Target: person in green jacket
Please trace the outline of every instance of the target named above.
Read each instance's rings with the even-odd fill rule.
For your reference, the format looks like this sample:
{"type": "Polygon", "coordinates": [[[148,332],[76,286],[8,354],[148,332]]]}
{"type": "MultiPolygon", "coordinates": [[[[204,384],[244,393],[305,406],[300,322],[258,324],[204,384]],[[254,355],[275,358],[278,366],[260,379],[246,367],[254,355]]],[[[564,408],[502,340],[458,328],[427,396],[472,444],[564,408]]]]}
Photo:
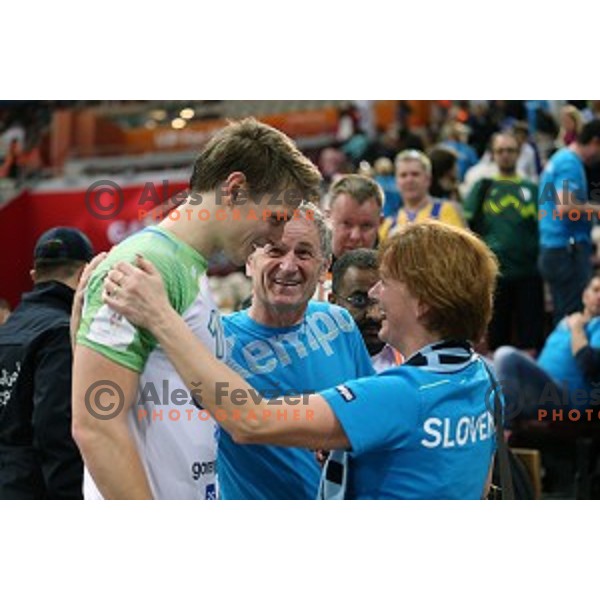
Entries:
{"type": "Polygon", "coordinates": [[[492,139],[492,151],[499,173],[493,178],[485,178],[478,181],[464,202],[465,215],[471,228],[481,236],[498,257],[501,271],[494,303],[494,314],[488,330],[488,342],[490,351],[507,344],[513,345],[533,355],[537,353],[543,341],[543,284],[537,268],[538,242],[537,185],[517,175],[516,166],[519,154],[519,143],[511,133],[498,133],[492,139]]]}

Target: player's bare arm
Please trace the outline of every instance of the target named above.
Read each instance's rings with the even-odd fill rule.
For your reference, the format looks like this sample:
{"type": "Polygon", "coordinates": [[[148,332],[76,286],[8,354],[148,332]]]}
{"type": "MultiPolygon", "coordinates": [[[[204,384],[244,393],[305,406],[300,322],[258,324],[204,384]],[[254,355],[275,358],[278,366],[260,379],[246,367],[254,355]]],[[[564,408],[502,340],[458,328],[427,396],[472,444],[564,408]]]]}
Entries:
{"type": "Polygon", "coordinates": [[[149,485],[127,422],[127,416],[135,401],[139,377],[137,373],[113,362],[91,349],[79,344],[75,349],[73,369],[73,436],[81,452],[85,462],[101,494],[107,499],[152,499],[149,485]],[[122,402],[123,406],[113,414],[106,411],[106,406],[122,402]],[[99,384],[99,379],[105,383],[99,384]],[[112,386],[113,392],[108,391],[112,386]]]}

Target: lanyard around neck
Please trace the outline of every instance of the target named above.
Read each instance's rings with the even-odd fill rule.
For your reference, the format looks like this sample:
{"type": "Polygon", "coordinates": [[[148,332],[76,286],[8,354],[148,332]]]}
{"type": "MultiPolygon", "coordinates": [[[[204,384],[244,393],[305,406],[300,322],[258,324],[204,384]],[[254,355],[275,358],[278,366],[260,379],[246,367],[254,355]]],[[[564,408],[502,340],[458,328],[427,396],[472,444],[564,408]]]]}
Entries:
{"type": "Polygon", "coordinates": [[[477,359],[477,355],[468,342],[464,341],[447,340],[447,341],[436,342],[421,349],[406,360],[405,365],[422,368],[429,371],[442,372],[455,372],[477,359]]]}

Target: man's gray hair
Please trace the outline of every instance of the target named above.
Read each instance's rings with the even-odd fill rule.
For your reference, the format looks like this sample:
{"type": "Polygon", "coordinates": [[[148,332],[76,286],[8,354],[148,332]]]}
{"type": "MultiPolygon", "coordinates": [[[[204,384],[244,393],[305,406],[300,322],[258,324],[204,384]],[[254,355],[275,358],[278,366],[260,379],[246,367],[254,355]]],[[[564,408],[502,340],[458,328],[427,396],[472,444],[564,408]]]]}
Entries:
{"type": "Polygon", "coordinates": [[[332,253],[332,230],[330,225],[319,207],[312,203],[303,201],[296,210],[301,217],[313,222],[317,230],[319,236],[321,252],[325,261],[330,261],[332,253]]]}

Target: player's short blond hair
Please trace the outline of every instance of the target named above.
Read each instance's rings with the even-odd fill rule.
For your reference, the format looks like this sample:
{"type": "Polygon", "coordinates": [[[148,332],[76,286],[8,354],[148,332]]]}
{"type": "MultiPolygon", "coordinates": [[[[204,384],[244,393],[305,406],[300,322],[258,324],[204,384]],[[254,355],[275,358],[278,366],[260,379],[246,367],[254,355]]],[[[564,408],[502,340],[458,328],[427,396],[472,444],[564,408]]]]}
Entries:
{"type": "Polygon", "coordinates": [[[196,159],[190,185],[192,192],[208,192],[219,188],[232,172],[239,171],[245,175],[250,194],[258,194],[280,192],[287,188],[296,189],[304,200],[318,201],[319,195],[318,190],[322,178],[316,166],[302,154],[290,138],[276,129],[252,118],[248,118],[237,122],[232,122],[213,136],[196,159]]]}

